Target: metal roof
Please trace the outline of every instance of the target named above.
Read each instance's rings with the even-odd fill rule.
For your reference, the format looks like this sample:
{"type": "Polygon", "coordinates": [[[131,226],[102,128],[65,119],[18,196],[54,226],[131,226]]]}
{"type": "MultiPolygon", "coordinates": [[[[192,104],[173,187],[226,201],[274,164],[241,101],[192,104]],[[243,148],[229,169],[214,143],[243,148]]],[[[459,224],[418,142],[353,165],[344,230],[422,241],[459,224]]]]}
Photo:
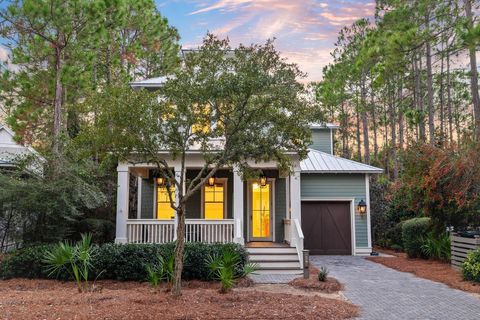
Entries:
{"type": "Polygon", "coordinates": [[[308,157],[300,162],[301,173],[383,173],[383,169],[340,157],[316,150],[309,149],[308,157]]]}
{"type": "Polygon", "coordinates": [[[168,80],[168,77],[164,76],[163,77],[159,77],[151,78],[139,81],[130,82],[131,87],[134,88],[139,88],[146,87],[155,88],[159,87],[163,84],[168,80]]]}
{"type": "Polygon", "coordinates": [[[332,123],[310,123],[309,126],[312,129],[326,129],[324,128],[333,129],[338,129],[341,127],[337,125],[332,123]]]}

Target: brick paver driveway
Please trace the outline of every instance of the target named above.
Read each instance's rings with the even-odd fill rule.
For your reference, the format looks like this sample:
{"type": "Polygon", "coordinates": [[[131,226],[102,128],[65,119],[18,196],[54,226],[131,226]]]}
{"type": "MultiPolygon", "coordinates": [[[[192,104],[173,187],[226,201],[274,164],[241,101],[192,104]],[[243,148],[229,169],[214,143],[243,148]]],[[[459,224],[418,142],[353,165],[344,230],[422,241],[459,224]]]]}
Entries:
{"type": "Polygon", "coordinates": [[[383,320],[404,319],[460,319],[465,320],[480,319],[480,298],[465,292],[450,288],[443,284],[416,277],[412,274],[397,271],[359,257],[347,256],[312,256],[310,262],[317,267],[326,266],[330,272],[330,275],[336,278],[345,285],[345,296],[353,303],[361,307],[361,319],[379,319],[383,320]]]}

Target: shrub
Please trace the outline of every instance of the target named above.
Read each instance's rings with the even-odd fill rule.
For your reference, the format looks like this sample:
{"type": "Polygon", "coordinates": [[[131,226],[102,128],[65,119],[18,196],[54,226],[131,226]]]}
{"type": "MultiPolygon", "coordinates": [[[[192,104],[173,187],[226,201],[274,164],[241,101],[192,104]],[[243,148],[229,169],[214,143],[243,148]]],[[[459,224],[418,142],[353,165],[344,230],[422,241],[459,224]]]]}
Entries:
{"type": "Polygon", "coordinates": [[[92,237],[88,234],[82,234],[81,240],[74,245],[67,242],[61,242],[51,250],[46,252],[43,260],[49,272],[49,276],[58,274],[63,271],[67,272],[76,282],[79,292],[84,292],[90,289],[88,282],[90,272],[92,268],[92,260],[94,259],[95,249],[92,245],[92,237]]]}
{"type": "Polygon", "coordinates": [[[81,220],[76,223],[75,228],[75,239],[80,239],[82,233],[88,233],[92,235],[92,241],[95,243],[105,243],[113,241],[115,237],[115,225],[112,221],[103,219],[86,218],[81,220]]]}
{"type": "Polygon", "coordinates": [[[386,246],[390,248],[395,250],[399,248],[402,249],[403,247],[402,234],[402,230],[403,222],[399,222],[392,227],[387,230],[385,234],[385,242],[386,246]]]}
{"type": "Polygon", "coordinates": [[[318,275],[318,279],[320,282],[324,282],[328,279],[327,278],[329,272],[327,268],[323,266],[322,266],[319,271],[318,275]]]}
{"type": "Polygon", "coordinates": [[[430,218],[426,217],[420,218],[415,218],[404,221],[402,225],[402,236],[403,246],[405,251],[409,257],[413,258],[417,257],[426,258],[426,257],[422,251],[422,247],[423,241],[427,236],[430,226],[430,218]]]}
{"type": "MultiPolygon", "coordinates": [[[[100,279],[143,281],[147,279],[146,269],[148,264],[154,266],[158,261],[158,255],[165,259],[174,254],[175,243],[161,244],[116,244],[110,243],[96,247],[96,255],[92,262],[92,271],[89,279],[95,279],[98,275],[100,279]]],[[[186,243],[184,261],[183,279],[214,280],[205,259],[210,255],[219,255],[224,249],[228,248],[238,253],[240,257],[240,263],[235,267],[236,273],[242,273],[249,257],[246,251],[241,245],[232,243],[224,244],[186,243]]],[[[26,278],[54,278],[54,275],[49,275],[42,261],[46,252],[52,249],[54,245],[39,246],[21,249],[10,254],[0,262],[0,277],[5,278],[21,277],[26,278]]],[[[71,279],[67,272],[63,271],[58,274],[57,279],[71,279]]]]}
{"type": "Polygon", "coordinates": [[[434,234],[434,232],[429,232],[426,238],[422,239],[423,241],[421,248],[422,252],[425,257],[443,261],[449,261],[450,259],[451,252],[449,235],[446,233],[439,235],[434,234]]]}
{"type": "Polygon", "coordinates": [[[256,269],[256,264],[246,264],[243,266],[243,270],[241,270],[241,257],[239,253],[235,251],[230,248],[226,248],[219,254],[209,255],[206,262],[211,272],[211,274],[215,279],[220,281],[222,285],[220,292],[225,293],[229,291],[233,286],[236,279],[254,272],[256,269]]]}
{"type": "Polygon", "coordinates": [[[469,252],[465,261],[463,262],[462,267],[462,273],[464,280],[479,282],[480,284],[480,249],[477,249],[477,250],[469,252]]]}
{"type": "Polygon", "coordinates": [[[157,258],[158,260],[156,264],[152,265],[147,265],[146,269],[147,275],[147,280],[152,287],[157,287],[162,280],[166,280],[169,285],[172,283],[174,274],[174,255],[172,254],[168,258],[164,259],[160,254],[157,258]]]}

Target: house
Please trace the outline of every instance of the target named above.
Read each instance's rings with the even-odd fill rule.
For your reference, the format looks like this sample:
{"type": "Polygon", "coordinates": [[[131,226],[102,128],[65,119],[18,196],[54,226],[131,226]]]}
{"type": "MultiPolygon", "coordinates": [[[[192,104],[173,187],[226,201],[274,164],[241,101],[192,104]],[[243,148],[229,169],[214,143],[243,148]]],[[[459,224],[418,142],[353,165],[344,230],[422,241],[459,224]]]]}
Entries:
{"type": "MultiPolygon", "coordinates": [[[[261,169],[263,176],[257,180],[243,181],[235,168],[224,168],[188,201],[186,217],[186,241],[217,242],[234,242],[246,245],[252,260],[258,262],[263,273],[298,273],[303,265],[303,249],[309,249],[311,254],[368,255],[372,250],[370,219],[369,178],[371,174],[381,173],[382,169],[335,156],[333,152],[333,137],[337,126],[332,124],[311,124],[312,142],[307,158],[301,161],[295,152],[290,155],[294,170],[285,176],[278,169],[276,163],[249,163],[253,167],[261,169]]],[[[118,181],[116,243],[162,243],[172,241],[176,238],[175,215],[169,204],[168,195],[162,178],[155,174],[155,165],[118,163],[118,181]]],[[[192,149],[186,160],[188,179],[194,177],[203,165],[202,157],[192,149]]],[[[132,87],[152,89],[161,85],[165,78],[155,78],[132,83],[132,87]]],[[[180,166],[165,153],[166,160],[174,167],[180,166]]]]}

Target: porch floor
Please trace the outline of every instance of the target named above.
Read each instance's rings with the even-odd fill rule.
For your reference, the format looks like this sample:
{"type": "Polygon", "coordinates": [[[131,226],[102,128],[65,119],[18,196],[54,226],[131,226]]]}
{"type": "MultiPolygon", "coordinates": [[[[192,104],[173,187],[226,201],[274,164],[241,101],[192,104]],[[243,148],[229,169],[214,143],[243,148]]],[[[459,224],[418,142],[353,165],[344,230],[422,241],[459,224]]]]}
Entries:
{"type": "Polygon", "coordinates": [[[251,242],[247,242],[245,246],[248,248],[265,248],[284,247],[290,247],[288,244],[284,243],[280,243],[265,241],[253,241],[251,242]]]}

